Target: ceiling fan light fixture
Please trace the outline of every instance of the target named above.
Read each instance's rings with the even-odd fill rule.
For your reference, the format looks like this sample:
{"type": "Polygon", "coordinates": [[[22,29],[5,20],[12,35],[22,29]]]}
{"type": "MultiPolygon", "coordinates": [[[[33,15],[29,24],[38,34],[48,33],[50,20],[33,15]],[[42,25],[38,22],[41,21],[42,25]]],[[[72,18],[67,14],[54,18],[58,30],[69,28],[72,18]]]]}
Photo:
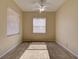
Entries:
{"type": "Polygon", "coordinates": [[[45,11],[45,7],[44,9],[43,7],[39,9],[40,11],[40,13],[44,11],[45,11]]]}

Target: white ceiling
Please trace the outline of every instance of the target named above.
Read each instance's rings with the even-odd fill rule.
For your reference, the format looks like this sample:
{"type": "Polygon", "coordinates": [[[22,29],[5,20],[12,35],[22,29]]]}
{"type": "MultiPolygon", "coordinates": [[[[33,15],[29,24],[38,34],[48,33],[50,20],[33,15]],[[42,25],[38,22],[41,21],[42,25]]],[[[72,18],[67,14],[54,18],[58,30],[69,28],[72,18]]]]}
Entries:
{"type": "MultiPolygon", "coordinates": [[[[35,2],[39,2],[39,0],[15,0],[16,4],[24,11],[37,11],[35,10],[36,6],[34,6],[35,2]]],[[[62,4],[63,6],[63,3],[67,0],[46,0],[47,5],[45,6],[47,6],[46,11],[56,11],[62,4]]]]}

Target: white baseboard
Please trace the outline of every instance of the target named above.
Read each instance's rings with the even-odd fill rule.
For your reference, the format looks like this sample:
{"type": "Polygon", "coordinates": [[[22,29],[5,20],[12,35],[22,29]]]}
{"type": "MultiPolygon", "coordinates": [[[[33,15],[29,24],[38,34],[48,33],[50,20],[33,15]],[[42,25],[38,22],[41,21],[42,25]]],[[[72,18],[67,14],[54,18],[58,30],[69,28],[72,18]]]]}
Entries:
{"type": "Polygon", "coordinates": [[[0,58],[7,54],[9,52],[20,44],[21,42],[17,44],[16,44],[13,46],[5,50],[7,50],[7,51],[1,55],[0,54],[0,58]]]}
{"type": "Polygon", "coordinates": [[[56,41],[56,43],[57,43],[65,49],[75,56],[78,57],[78,55],[73,52],[69,49],[60,43],[56,41]]]}

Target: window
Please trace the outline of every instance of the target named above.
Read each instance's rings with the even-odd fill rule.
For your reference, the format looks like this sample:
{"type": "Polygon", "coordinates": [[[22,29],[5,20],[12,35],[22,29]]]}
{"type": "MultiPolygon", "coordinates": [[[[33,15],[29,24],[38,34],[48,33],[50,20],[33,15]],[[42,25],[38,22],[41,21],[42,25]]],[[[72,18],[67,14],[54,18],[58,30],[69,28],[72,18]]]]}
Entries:
{"type": "Polygon", "coordinates": [[[19,14],[14,11],[13,9],[9,8],[7,10],[7,35],[12,35],[20,33],[19,32],[19,14]]]}
{"type": "Polygon", "coordinates": [[[33,21],[33,33],[46,33],[46,18],[34,18],[33,21]]]}

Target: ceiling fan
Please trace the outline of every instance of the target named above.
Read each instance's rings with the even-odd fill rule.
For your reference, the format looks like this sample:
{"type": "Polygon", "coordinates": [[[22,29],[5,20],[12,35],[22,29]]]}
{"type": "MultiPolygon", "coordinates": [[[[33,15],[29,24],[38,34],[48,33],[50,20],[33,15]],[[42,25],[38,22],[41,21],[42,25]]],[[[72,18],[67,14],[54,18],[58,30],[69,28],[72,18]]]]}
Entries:
{"type": "Polygon", "coordinates": [[[40,12],[40,13],[46,10],[47,4],[48,4],[46,0],[40,0],[37,2],[35,2],[34,6],[35,6],[34,10],[39,10],[40,12]]]}

